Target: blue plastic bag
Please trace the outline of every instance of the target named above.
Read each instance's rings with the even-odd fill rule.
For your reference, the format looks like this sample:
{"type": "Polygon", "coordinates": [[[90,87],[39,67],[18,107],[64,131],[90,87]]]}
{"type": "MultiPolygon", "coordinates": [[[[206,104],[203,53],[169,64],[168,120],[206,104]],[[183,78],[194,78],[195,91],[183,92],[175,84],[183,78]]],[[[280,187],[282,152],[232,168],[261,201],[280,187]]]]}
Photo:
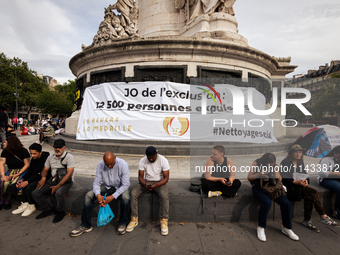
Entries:
{"type": "MultiPolygon", "coordinates": [[[[109,205],[107,203],[105,207],[100,206],[98,216],[97,223],[97,227],[103,226],[109,223],[115,216],[112,211],[109,205]]],[[[104,199],[106,199],[106,195],[108,194],[105,194],[104,199]]]]}

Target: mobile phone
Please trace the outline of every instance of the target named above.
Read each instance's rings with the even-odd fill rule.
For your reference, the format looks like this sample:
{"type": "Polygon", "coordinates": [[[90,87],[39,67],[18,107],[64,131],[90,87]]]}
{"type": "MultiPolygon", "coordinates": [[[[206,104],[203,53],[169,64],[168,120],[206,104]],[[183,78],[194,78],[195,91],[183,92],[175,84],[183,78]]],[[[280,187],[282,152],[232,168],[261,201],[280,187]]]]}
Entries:
{"type": "Polygon", "coordinates": [[[228,181],[227,184],[231,184],[232,183],[228,181]]]}

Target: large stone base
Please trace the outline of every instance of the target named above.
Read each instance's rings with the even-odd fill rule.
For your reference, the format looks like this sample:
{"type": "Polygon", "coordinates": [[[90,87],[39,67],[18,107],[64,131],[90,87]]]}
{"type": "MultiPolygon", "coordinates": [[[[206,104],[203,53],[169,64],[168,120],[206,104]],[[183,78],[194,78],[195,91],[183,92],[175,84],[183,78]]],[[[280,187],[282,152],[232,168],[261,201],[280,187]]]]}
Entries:
{"type": "Polygon", "coordinates": [[[77,131],[78,122],[80,114],[80,110],[76,110],[78,111],[73,112],[71,116],[70,117],[66,119],[65,128],[65,132],[70,134],[74,134],[75,135],[77,131]]]}

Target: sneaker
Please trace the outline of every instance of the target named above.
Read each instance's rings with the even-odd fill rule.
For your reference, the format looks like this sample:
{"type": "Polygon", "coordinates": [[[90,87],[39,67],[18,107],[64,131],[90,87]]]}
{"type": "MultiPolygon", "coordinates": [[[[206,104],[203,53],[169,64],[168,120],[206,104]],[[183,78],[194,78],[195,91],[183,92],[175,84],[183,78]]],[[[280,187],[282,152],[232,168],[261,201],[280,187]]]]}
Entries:
{"type": "Polygon", "coordinates": [[[260,241],[265,242],[266,240],[265,229],[261,227],[258,226],[257,229],[257,236],[260,241]]]}
{"type": "Polygon", "coordinates": [[[320,231],[317,227],[313,225],[311,220],[307,221],[303,221],[302,224],[304,226],[317,233],[321,232],[320,231]]]}
{"type": "Polygon", "coordinates": [[[208,195],[209,198],[213,197],[217,196],[215,197],[222,195],[222,192],[218,191],[210,191],[209,190],[208,195]]]}
{"type": "Polygon", "coordinates": [[[288,229],[284,227],[282,227],[282,233],[283,233],[293,240],[298,241],[299,239],[299,237],[290,229],[288,229]]]}
{"type": "Polygon", "coordinates": [[[118,228],[117,233],[118,235],[122,235],[126,233],[126,225],[119,225],[118,228]]]}
{"type": "Polygon", "coordinates": [[[168,235],[168,219],[162,218],[160,221],[161,229],[161,233],[163,236],[168,235]]]}
{"type": "Polygon", "coordinates": [[[18,214],[22,213],[26,210],[28,206],[28,202],[23,203],[22,201],[21,204],[16,210],[12,211],[12,214],[18,214]]]}
{"type": "Polygon", "coordinates": [[[132,232],[134,228],[138,225],[138,217],[132,217],[131,220],[128,225],[126,229],[126,232],[132,232]]]}
{"type": "Polygon", "coordinates": [[[32,213],[36,211],[36,208],[34,204],[28,204],[27,208],[26,209],[21,216],[25,217],[31,215],[32,213]]]}
{"type": "Polygon", "coordinates": [[[53,223],[57,223],[63,220],[63,219],[66,214],[63,210],[62,212],[57,212],[53,220],[53,223]]]}
{"type": "Polygon", "coordinates": [[[45,211],[43,211],[43,212],[36,216],[36,219],[42,219],[51,215],[54,215],[55,213],[55,212],[52,208],[51,210],[45,211]]]}
{"type": "Polygon", "coordinates": [[[70,232],[70,236],[73,237],[79,236],[85,232],[85,233],[89,233],[88,232],[92,231],[93,227],[85,228],[87,227],[81,226],[76,229],[70,232]]]}
{"type": "Polygon", "coordinates": [[[338,226],[337,222],[333,220],[328,216],[324,219],[323,220],[320,216],[320,222],[326,225],[333,226],[335,227],[338,226]]]}

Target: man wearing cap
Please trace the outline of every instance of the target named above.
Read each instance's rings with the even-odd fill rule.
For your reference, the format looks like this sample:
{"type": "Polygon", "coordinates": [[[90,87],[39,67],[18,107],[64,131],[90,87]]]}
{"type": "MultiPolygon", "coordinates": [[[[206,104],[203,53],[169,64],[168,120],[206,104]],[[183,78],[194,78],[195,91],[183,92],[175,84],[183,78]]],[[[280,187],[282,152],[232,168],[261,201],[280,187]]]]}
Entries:
{"type": "Polygon", "coordinates": [[[112,200],[120,198],[121,199],[120,208],[120,214],[117,234],[123,235],[126,231],[126,226],[128,222],[128,215],[130,207],[130,201],[129,188],[130,184],[129,169],[127,162],[120,158],[116,157],[111,151],[104,153],[103,160],[97,165],[96,174],[93,184],[93,189],[86,194],[85,199],[85,204],[82,213],[81,219],[82,223],[78,228],[70,232],[70,236],[76,237],[84,233],[90,232],[93,229],[91,221],[91,216],[95,200],[97,200],[100,206],[104,207],[112,201],[112,200]],[[106,199],[103,198],[106,193],[107,195],[106,199]]]}
{"type": "Polygon", "coordinates": [[[64,218],[65,214],[65,194],[71,187],[73,183],[72,178],[74,170],[75,165],[75,161],[73,156],[69,153],[65,151],[66,149],[65,141],[62,139],[57,139],[54,143],[54,149],[55,153],[49,156],[46,161],[43,169],[41,173],[41,180],[38,182],[37,187],[32,193],[32,196],[36,202],[39,207],[44,211],[38,215],[35,219],[41,219],[51,215],[56,214],[53,220],[53,224],[59,222],[64,218]],[[57,205],[54,209],[47,200],[45,196],[46,194],[55,195],[57,201],[57,205]],[[50,168],[52,177],[47,180],[47,175],[50,168]]]}
{"type": "Polygon", "coordinates": [[[135,186],[131,192],[131,220],[127,227],[126,232],[132,232],[134,228],[138,225],[138,197],[144,192],[148,191],[152,191],[156,192],[160,199],[160,214],[161,234],[167,236],[168,232],[169,202],[168,187],[166,184],[169,179],[169,170],[170,168],[168,160],[163,156],[158,153],[155,147],[151,146],[146,149],[146,156],[141,159],[139,163],[139,183],[135,186]]]}

